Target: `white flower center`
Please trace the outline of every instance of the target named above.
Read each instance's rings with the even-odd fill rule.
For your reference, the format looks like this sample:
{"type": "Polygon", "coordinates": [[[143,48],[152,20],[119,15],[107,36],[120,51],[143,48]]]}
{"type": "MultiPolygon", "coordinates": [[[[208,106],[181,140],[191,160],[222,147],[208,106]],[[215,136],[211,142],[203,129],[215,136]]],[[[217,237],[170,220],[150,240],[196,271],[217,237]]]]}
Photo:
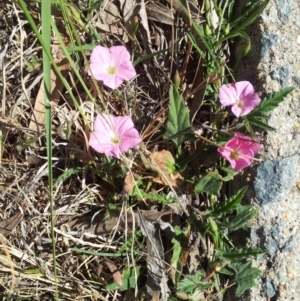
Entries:
{"type": "Polygon", "coordinates": [[[239,159],[240,155],[241,155],[238,150],[234,150],[234,149],[230,151],[230,157],[234,160],[235,160],[239,159]]]}
{"type": "Polygon", "coordinates": [[[116,74],[117,68],[114,66],[110,66],[106,69],[107,71],[107,73],[111,75],[116,74]]]}
{"type": "Polygon", "coordinates": [[[120,138],[117,134],[116,136],[111,137],[111,142],[115,144],[118,144],[120,142],[120,138]]]}
{"type": "Polygon", "coordinates": [[[236,102],[237,106],[240,108],[244,107],[243,106],[243,102],[241,100],[237,99],[236,102]]]}

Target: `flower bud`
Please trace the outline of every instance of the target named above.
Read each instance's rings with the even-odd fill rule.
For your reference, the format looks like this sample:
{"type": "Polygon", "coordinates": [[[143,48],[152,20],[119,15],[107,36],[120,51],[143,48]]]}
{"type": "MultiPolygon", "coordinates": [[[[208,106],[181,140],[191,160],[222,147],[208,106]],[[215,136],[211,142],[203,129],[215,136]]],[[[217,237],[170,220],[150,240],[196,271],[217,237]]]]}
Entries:
{"type": "Polygon", "coordinates": [[[174,84],[177,89],[178,89],[178,88],[180,85],[180,76],[177,70],[174,77],[174,84]]]}
{"type": "Polygon", "coordinates": [[[177,297],[181,300],[189,300],[189,295],[186,293],[181,291],[177,291],[179,292],[176,292],[176,297],[177,297]]]}
{"type": "Polygon", "coordinates": [[[211,36],[212,32],[208,24],[206,23],[204,26],[204,31],[206,36],[211,36]]]}
{"type": "Polygon", "coordinates": [[[230,24],[228,23],[224,29],[225,36],[226,34],[227,36],[230,32],[230,24]]]}

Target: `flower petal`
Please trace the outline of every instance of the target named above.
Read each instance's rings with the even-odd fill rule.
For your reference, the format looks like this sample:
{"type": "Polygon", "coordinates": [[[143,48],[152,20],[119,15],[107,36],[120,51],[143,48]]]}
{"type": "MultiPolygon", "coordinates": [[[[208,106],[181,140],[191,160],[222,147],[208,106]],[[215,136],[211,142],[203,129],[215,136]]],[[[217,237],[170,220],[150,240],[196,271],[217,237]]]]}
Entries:
{"type": "Polygon", "coordinates": [[[228,106],[236,104],[237,96],[236,90],[233,84],[223,84],[219,89],[219,95],[220,101],[223,106],[228,106]]]}
{"type": "Polygon", "coordinates": [[[119,116],[121,117],[116,117],[115,126],[116,124],[116,130],[118,134],[121,138],[120,148],[122,151],[126,151],[131,148],[134,148],[137,144],[141,142],[141,140],[140,136],[138,132],[134,127],[134,125],[131,117],[129,116],[119,116]]]}
{"type": "Polygon", "coordinates": [[[131,116],[117,116],[119,117],[115,117],[115,126],[117,133],[121,136],[128,130],[132,128],[134,128],[134,124],[132,120],[131,116]]]}
{"type": "Polygon", "coordinates": [[[252,160],[248,158],[242,157],[238,158],[240,159],[235,160],[234,164],[231,163],[233,162],[230,162],[232,166],[233,170],[238,171],[239,171],[249,166],[252,162],[252,160]]]}
{"type": "Polygon", "coordinates": [[[234,104],[231,108],[232,113],[237,117],[241,117],[239,116],[243,115],[244,112],[243,109],[238,106],[239,105],[234,104]]]}
{"type": "Polygon", "coordinates": [[[103,113],[97,115],[94,124],[94,131],[101,135],[108,136],[112,137],[113,136],[115,132],[114,128],[115,124],[115,118],[114,116],[103,113]]]}
{"type": "Polygon", "coordinates": [[[108,75],[107,70],[104,66],[104,65],[97,64],[95,63],[91,63],[90,65],[91,73],[89,70],[88,73],[90,76],[93,75],[95,79],[100,80],[102,80],[108,75]]]}
{"type": "Polygon", "coordinates": [[[112,156],[119,159],[121,155],[121,151],[120,146],[119,144],[114,144],[114,142],[111,146],[110,151],[105,154],[108,156],[112,156]]]}
{"type": "Polygon", "coordinates": [[[123,46],[114,46],[108,49],[111,57],[111,62],[117,67],[121,66],[124,62],[130,62],[130,54],[127,49],[123,46]]]}
{"type": "Polygon", "coordinates": [[[88,72],[89,75],[93,75],[97,80],[102,80],[104,85],[105,85],[112,89],[116,89],[122,84],[124,80],[129,80],[133,78],[136,74],[135,69],[130,59],[130,54],[124,46],[115,46],[108,48],[100,46],[96,46],[93,50],[90,59],[90,68],[92,70],[88,72]],[[116,69],[114,74],[109,74],[108,68],[114,68],[116,69]]]}
{"type": "Polygon", "coordinates": [[[111,139],[107,139],[107,138],[108,137],[96,135],[98,134],[94,132],[90,134],[89,143],[90,146],[95,150],[100,153],[106,153],[111,147],[110,145],[112,144],[111,139]]]}
{"type": "Polygon", "coordinates": [[[249,113],[256,107],[258,106],[261,100],[259,96],[255,93],[251,94],[249,94],[246,96],[241,100],[243,104],[242,109],[243,112],[242,112],[241,116],[247,115],[249,113]]]}
{"type": "Polygon", "coordinates": [[[120,158],[122,152],[124,152],[131,148],[135,147],[139,143],[141,142],[141,138],[138,132],[134,127],[133,121],[130,116],[123,116],[115,117],[111,115],[103,114],[97,114],[94,124],[94,132],[90,134],[89,145],[95,150],[100,153],[104,153],[108,156],[112,156],[118,158],[120,158]],[[117,136],[120,140],[120,143],[114,143],[112,139],[117,136]]]}
{"type": "Polygon", "coordinates": [[[111,89],[115,89],[117,88],[123,83],[123,79],[121,78],[116,74],[108,74],[102,79],[104,84],[105,85],[111,89]]]}
{"type": "Polygon", "coordinates": [[[111,55],[109,49],[109,48],[101,46],[95,46],[91,54],[90,59],[91,63],[103,66],[110,66],[111,62],[111,55]]]}
{"type": "Polygon", "coordinates": [[[249,113],[259,104],[261,100],[258,95],[255,91],[253,86],[250,82],[246,81],[241,81],[236,83],[230,84],[225,84],[220,87],[219,91],[219,95],[220,101],[223,106],[228,106],[233,105],[232,110],[233,114],[239,117],[245,115],[249,113]],[[240,102],[241,107],[237,106],[237,102],[240,102]]]}
{"type": "Polygon", "coordinates": [[[125,63],[124,63],[118,67],[118,71],[117,76],[123,79],[124,80],[128,81],[132,79],[132,78],[136,76],[136,71],[131,62],[127,62],[125,63]]]}
{"type": "Polygon", "coordinates": [[[229,161],[232,167],[236,172],[248,166],[252,163],[254,155],[260,150],[261,144],[254,142],[252,142],[252,138],[236,132],[235,137],[234,137],[227,142],[224,147],[218,149],[218,151],[225,159],[229,161]],[[231,152],[239,153],[237,159],[232,158],[231,152]]]}
{"type": "Polygon", "coordinates": [[[248,81],[240,81],[232,84],[236,90],[236,94],[238,95],[240,99],[242,99],[246,96],[255,93],[255,91],[253,85],[248,81]]]}
{"type": "Polygon", "coordinates": [[[134,128],[131,129],[126,131],[127,132],[123,134],[121,139],[120,148],[123,152],[127,151],[127,150],[135,147],[142,141],[138,131],[134,128]]]}

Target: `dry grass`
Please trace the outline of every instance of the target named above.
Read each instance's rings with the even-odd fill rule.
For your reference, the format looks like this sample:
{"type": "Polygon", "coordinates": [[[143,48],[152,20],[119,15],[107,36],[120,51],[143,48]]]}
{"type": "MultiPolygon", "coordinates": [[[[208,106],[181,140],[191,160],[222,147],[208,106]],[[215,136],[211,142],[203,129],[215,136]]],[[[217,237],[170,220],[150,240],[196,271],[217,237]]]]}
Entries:
{"type": "MultiPolygon", "coordinates": [[[[43,74],[41,67],[41,49],[16,2],[1,1],[0,33],[1,37],[0,66],[1,71],[0,88],[1,105],[0,114],[1,147],[0,166],[0,217],[1,221],[0,274],[1,300],[54,300],[55,283],[51,245],[46,148],[43,128],[34,117],[34,109],[42,100],[39,96],[43,74]]],[[[88,128],[69,97],[56,80],[57,91],[53,93],[52,123],[53,135],[53,166],[55,179],[66,171],[76,167],[82,169],[66,179],[55,184],[55,224],[59,296],[61,300],[134,300],[134,291],[123,292],[105,289],[106,284],[119,280],[115,270],[123,271],[128,266],[145,266],[149,259],[149,248],[142,237],[136,237],[135,246],[131,245],[134,229],[141,226],[137,209],[150,210],[155,205],[163,212],[163,206],[146,199],[132,205],[123,190],[124,177],[115,177],[120,171],[120,167],[116,165],[107,170],[107,160],[95,160],[95,154],[88,150],[88,128]],[[112,257],[80,254],[70,249],[75,247],[97,252],[117,253],[126,242],[129,248],[126,256],[112,257]],[[123,214],[109,218],[107,208],[110,202],[123,214]],[[120,208],[132,208],[134,213],[120,208]],[[113,230],[119,225],[118,231],[113,230]]],[[[170,49],[137,65],[138,77],[129,85],[123,85],[118,94],[108,90],[99,83],[96,90],[95,83],[86,75],[82,59],[78,61],[78,67],[100,109],[106,109],[114,115],[131,114],[143,138],[145,157],[155,150],[161,149],[161,127],[166,122],[170,87],[176,70],[181,78],[181,91],[192,117],[196,116],[197,123],[211,119],[211,112],[203,109],[199,111],[204,95],[206,76],[199,56],[185,36],[186,30],[192,30],[187,17],[173,1],[153,1],[147,4],[147,10],[136,16],[140,23],[135,39],[130,32],[129,18],[133,10],[120,9],[119,1],[103,1],[101,6],[96,1],[88,26],[98,33],[103,45],[124,44],[135,51],[135,59],[149,53],[166,49],[170,49]],[[99,99],[97,89],[103,94],[104,104],[99,99]]],[[[204,262],[204,249],[209,255],[213,252],[211,243],[205,246],[198,233],[191,233],[190,242],[186,244],[186,256],[184,264],[189,273],[196,271],[204,262]]],[[[88,121],[92,121],[96,109],[74,77],[72,71],[67,68],[66,76],[88,121]]],[[[138,154],[132,154],[125,165],[130,166],[133,178],[155,178],[157,173],[146,166],[138,154]]],[[[147,270],[143,269],[137,287],[137,294],[141,300],[146,299],[147,270]]],[[[189,4],[190,16],[201,25],[203,17],[203,4],[189,4]]],[[[90,43],[91,36],[77,22],[76,27],[83,45],[90,43]]],[[[36,23],[40,24],[38,3],[27,2],[36,23]]],[[[174,214],[174,208],[169,208],[175,221],[168,216],[166,221],[175,225],[184,225],[185,220],[174,214]]],[[[165,247],[166,275],[173,274],[168,267],[170,245],[165,247]]],[[[154,184],[152,191],[166,193],[168,185],[154,184]]],[[[187,187],[177,187],[174,191],[181,202],[187,187]]],[[[53,9],[57,24],[63,24],[59,10],[53,9]]],[[[64,57],[54,45],[56,60],[61,61],[64,57]]],[[[206,291],[206,300],[212,300],[216,297],[213,292],[206,291]]],[[[196,163],[200,167],[203,163],[200,156],[196,163]]],[[[79,0],[78,7],[85,7],[84,2],[79,0]]],[[[200,145],[191,145],[194,152],[200,145]]],[[[153,224],[161,216],[152,219],[153,224]]]]}

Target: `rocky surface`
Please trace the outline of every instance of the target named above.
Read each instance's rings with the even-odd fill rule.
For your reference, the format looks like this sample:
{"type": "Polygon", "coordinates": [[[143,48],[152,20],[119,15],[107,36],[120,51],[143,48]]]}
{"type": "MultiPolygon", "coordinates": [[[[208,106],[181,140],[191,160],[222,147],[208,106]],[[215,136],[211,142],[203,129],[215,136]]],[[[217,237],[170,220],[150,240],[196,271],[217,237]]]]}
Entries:
{"type": "Polygon", "coordinates": [[[261,155],[264,162],[252,170],[256,175],[247,195],[247,201],[261,209],[250,229],[249,245],[267,249],[268,253],[255,260],[253,264],[262,270],[262,277],[255,288],[249,294],[242,296],[237,300],[250,301],[267,301],[300,300],[300,148],[300,53],[300,0],[271,0],[259,21],[248,30],[252,44],[252,48],[247,58],[243,60],[239,70],[237,80],[248,80],[252,82],[258,91],[262,91],[262,95],[277,91],[286,86],[294,86],[295,89],[286,99],[272,114],[268,124],[276,128],[276,132],[268,132],[266,139],[267,143],[261,155]]]}

